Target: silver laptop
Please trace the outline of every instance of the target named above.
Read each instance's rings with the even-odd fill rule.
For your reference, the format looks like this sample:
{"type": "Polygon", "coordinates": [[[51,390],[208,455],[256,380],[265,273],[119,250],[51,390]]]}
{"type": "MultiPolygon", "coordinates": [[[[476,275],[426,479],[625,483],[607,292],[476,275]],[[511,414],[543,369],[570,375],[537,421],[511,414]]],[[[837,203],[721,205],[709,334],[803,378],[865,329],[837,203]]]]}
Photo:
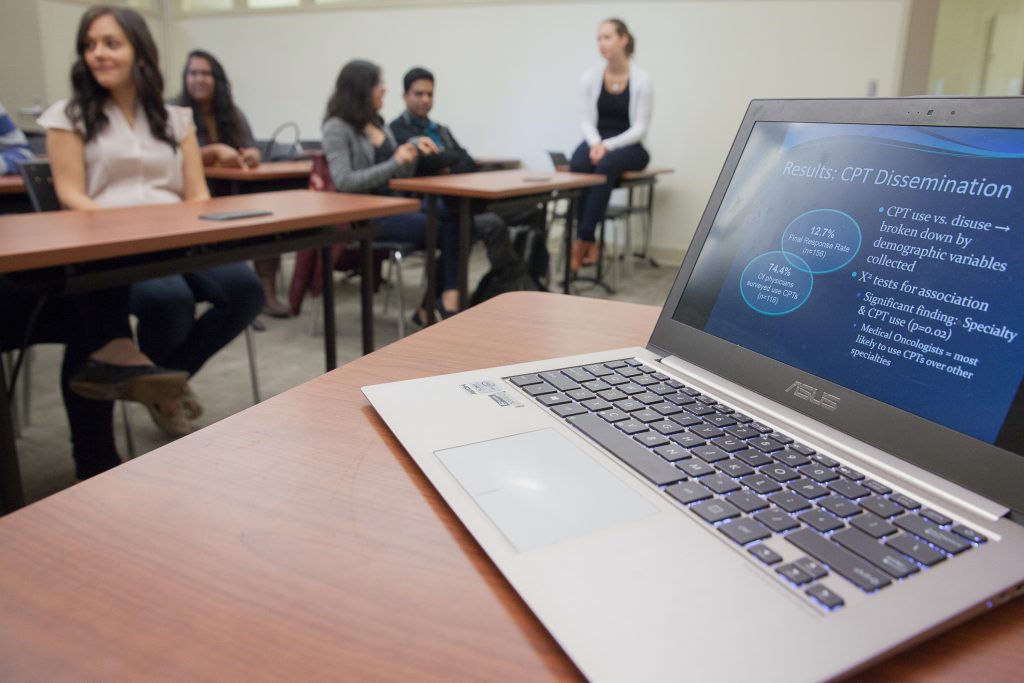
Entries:
{"type": "Polygon", "coordinates": [[[1019,98],[754,101],[750,106],[647,346],[366,387],[364,393],[448,504],[583,673],[595,681],[710,680],[816,681],[848,674],[959,619],[1017,595],[1024,581],[1024,306],[1020,295],[1024,258],[1024,105],[1019,98]]]}

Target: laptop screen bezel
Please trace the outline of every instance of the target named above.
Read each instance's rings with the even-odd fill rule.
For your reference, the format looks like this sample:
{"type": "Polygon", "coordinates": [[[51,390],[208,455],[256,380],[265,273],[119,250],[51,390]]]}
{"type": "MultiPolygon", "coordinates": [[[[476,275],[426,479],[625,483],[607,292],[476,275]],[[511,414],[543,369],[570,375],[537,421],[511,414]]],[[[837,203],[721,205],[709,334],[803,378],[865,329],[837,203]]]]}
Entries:
{"type": "Polygon", "coordinates": [[[874,124],[1017,128],[1024,128],[1024,98],[885,98],[822,100],[753,100],[749,106],[648,344],[660,354],[674,355],[789,408],[1019,512],[1024,510],[1024,457],[966,435],[674,320],[673,316],[717,214],[753,128],[756,122],[874,124]],[[787,392],[798,381],[839,397],[838,408],[831,412],[787,392]]]}

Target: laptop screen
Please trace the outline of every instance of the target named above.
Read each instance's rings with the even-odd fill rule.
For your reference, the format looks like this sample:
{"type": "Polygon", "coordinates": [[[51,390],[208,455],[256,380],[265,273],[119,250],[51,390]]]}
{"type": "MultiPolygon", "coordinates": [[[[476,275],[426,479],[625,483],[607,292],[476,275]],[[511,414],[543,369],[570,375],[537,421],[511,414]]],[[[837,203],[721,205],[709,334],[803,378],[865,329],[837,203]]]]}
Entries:
{"type": "Polygon", "coordinates": [[[1023,422],[1024,319],[1020,270],[1024,263],[1024,129],[760,121],[755,123],[673,316],[675,320],[975,438],[1018,452],[1022,446],[1012,438],[1023,422]]]}

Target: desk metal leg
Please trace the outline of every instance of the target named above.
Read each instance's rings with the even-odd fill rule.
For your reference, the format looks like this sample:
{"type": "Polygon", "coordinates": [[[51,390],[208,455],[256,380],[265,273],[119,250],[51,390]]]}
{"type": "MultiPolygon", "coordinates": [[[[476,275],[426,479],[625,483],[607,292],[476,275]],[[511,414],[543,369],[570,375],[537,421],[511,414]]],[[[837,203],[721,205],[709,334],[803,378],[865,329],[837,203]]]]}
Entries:
{"type": "Polygon", "coordinates": [[[646,205],[644,228],[644,243],[642,257],[651,267],[658,267],[659,265],[649,254],[650,244],[652,236],[653,226],[653,213],[655,181],[648,186],[647,207],[646,205]]]}
{"type": "Polygon", "coordinates": [[[438,199],[436,195],[427,195],[426,199],[427,207],[427,219],[425,241],[424,277],[427,284],[426,291],[426,303],[425,308],[428,325],[435,323],[435,308],[434,303],[437,297],[436,262],[437,237],[438,233],[437,214],[437,205],[438,199]]]}
{"type": "Polygon", "coordinates": [[[361,315],[363,354],[370,354],[374,349],[373,285],[374,281],[374,265],[372,241],[369,237],[359,241],[361,258],[361,315]]]}
{"type": "Polygon", "coordinates": [[[460,310],[465,310],[469,305],[468,276],[469,256],[471,245],[472,231],[471,199],[463,196],[459,203],[459,217],[458,226],[459,230],[458,241],[458,272],[459,306],[460,310]]]}
{"type": "Polygon", "coordinates": [[[572,196],[569,200],[566,217],[564,223],[564,250],[565,254],[564,267],[563,294],[571,294],[571,282],[573,275],[570,267],[571,261],[575,227],[576,197],[572,196]]]}
{"type": "Polygon", "coordinates": [[[24,506],[25,502],[17,453],[10,407],[10,398],[8,394],[6,374],[0,362],[0,411],[0,514],[5,514],[24,506]]]}
{"type": "Polygon", "coordinates": [[[323,316],[324,320],[324,336],[326,372],[337,368],[336,345],[335,310],[334,302],[332,249],[329,245],[320,249],[321,263],[322,291],[323,316]]]}

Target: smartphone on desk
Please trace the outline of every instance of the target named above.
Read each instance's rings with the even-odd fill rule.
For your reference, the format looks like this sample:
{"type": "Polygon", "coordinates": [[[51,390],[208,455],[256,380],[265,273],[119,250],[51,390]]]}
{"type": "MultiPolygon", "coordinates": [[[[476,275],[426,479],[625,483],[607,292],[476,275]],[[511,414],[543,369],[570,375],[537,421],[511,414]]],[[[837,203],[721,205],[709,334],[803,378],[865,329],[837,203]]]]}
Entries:
{"type": "Polygon", "coordinates": [[[246,218],[272,215],[272,212],[267,210],[239,210],[237,211],[231,211],[202,214],[198,217],[201,219],[215,221],[222,221],[246,218]]]}

